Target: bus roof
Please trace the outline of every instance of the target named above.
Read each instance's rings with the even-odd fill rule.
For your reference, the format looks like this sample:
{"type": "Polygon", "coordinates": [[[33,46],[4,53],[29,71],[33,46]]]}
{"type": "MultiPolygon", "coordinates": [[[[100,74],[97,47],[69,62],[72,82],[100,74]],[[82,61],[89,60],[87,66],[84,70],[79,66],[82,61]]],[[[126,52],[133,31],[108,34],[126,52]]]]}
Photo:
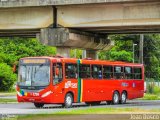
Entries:
{"type": "Polygon", "coordinates": [[[61,60],[65,62],[77,62],[77,60],[80,60],[84,63],[88,64],[89,63],[94,64],[92,63],[97,64],[104,64],[119,65],[130,65],[134,66],[132,65],[137,66],[142,66],[143,64],[136,63],[132,63],[120,61],[116,61],[104,60],[93,60],[89,58],[90,59],[85,58],[85,59],[69,58],[65,58],[60,56],[56,57],[58,56],[53,57],[55,56],[52,57],[48,56],[41,56],[37,57],[26,57],[21,59],[29,59],[33,58],[31,59],[36,58],[44,58],[52,60],[56,60],[57,59],[61,60]]]}

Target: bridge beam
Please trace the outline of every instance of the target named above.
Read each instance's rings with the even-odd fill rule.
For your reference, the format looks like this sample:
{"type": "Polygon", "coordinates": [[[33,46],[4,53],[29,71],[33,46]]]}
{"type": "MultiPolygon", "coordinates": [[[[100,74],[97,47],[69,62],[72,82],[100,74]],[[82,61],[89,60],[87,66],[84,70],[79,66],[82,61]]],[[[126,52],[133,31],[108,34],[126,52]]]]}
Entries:
{"type": "MultiPolygon", "coordinates": [[[[105,4],[97,4],[99,3],[93,4],[70,5],[56,6],[47,6],[29,7],[25,7],[21,6],[21,7],[10,8],[0,7],[0,36],[6,36],[2,33],[4,30],[9,33],[12,31],[21,31],[28,30],[32,31],[36,29],[46,28],[51,27],[55,24],[59,27],[63,27],[97,34],[101,33],[102,34],[106,34],[129,33],[160,33],[160,0],[120,0],[121,2],[116,1],[118,0],[108,0],[108,2],[105,0],[105,4]],[[114,3],[110,1],[115,1],[114,3]],[[133,2],[126,2],[131,1],[133,2]]],[[[30,1],[30,2],[22,0],[11,0],[14,3],[19,2],[22,4],[26,2],[29,3],[33,3],[36,1],[30,1]]],[[[6,35],[11,36],[22,36],[20,35],[11,33],[6,35]]],[[[10,0],[5,0],[2,5],[9,2],[10,0]]],[[[41,2],[51,2],[45,0],[41,0],[41,2]]],[[[91,2],[95,2],[95,0],[88,0],[91,2]]],[[[59,1],[55,0],[58,2],[63,2],[63,0],[59,1]]],[[[79,1],[86,2],[83,0],[77,0],[79,1]]],[[[27,34],[25,35],[32,36],[27,34]]],[[[78,1],[72,0],[76,2],[78,1]]],[[[67,0],[66,2],[70,1],[67,0]]]]}
{"type": "Polygon", "coordinates": [[[112,41],[111,43],[111,40],[107,39],[107,36],[95,34],[91,34],[86,32],[83,32],[72,30],[65,28],[44,28],[46,29],[41,29],[40,37],[39,38],[40,42],[46,45],[54,46],[59,47],[63,47],[78,48],[85,49],[102,50],[107,50],[114,45],[112,41]]]}
{"type": "Polygon", "coordinates": [[[58,24],[65,27],[74,28],[91,32],[108,32],[112,32],[116,31],[117,33],[122,31],[127,29],[129,32],[129,30],[134,31],[142,30],[141,31],[145,30],[145,31],[151,28],[154,30],[160,26],[160,14],[159,16],[160,8],[160,2],[156,3],[152,2],[154,3],[138,3],[126,4],[128,3],[120,4],[100,4],[81,6],[82,5],[76,6],[71,6],[73,7],[67,6],[58,6],[58,24]]]}
{"type": "Polygon", "coordinates": [[[45,7],[46,6],[42,7],[34,7],[28,8],[30,7],[24,8],[26,7],[18,8],[0,8],[0,31],[3,30],[8,31],[6,30],[11,31],[29,30],[33,31],[32,30],[43,28],[50,26],[51,26],[55,23],[53,23],[54,16],[53,18],[54,9],[51,6],[45,7]]]}
{"type": "Polygon", "coordinates": [[[160,0],[0,0],[0,5],[1,9],[3,6],[3,8],[14,7],[27,7],[42,6],[52,6],[59,5],[57,6],[64,5],[77,5],[92,4],[102,4],[109,3],[107,4],[115,3],[113,4],[118,3],[130,3],[141,2],[145,3],[150,2],[157,2],[160,0]]]}
{"type": "Polygon", "coordinates": [[[69,48],[77,48],[89,50],[87,53],[87,57],[96,58],[93,51],[102,50],[107,50],[114,46],[114,42],[108,39],[107,40],[107,36],[101,35],[97,35],[89,33],[72,30],[65,28],[44,28],[46,29],[41,29],[41,30],[40,34],[37,34],[38,38],[40,42],[46,45],[54,46],[58,47],[58,53],[63,56],[68,57],[69,57],[70,51],[69,53],[69,48]]]}

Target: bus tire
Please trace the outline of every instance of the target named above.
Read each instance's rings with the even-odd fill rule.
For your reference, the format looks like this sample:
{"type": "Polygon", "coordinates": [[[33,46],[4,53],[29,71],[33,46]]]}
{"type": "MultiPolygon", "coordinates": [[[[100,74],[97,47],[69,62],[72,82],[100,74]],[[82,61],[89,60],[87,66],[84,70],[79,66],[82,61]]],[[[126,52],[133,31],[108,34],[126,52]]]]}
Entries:
{"type": "Polygon", "coordinates": [[[41,108],[45,105],[42,103],[34,103],[34,106],[37,108],[41,108]]]}
{"type": "Polygon", "coordinates": [[[115,91],[112,98],[112,103],[115,104],[119,104],[119,101],[120,99],[118,91],[115,91]]]}
{"type": "Polygon", "coordinates": [[[73,97],[71,93],[67,93],[65,97],[64,104],[63,106],[66,108],[71,108],[73,103],[73,97]]]}
{"type": "Polygon", "coordinates": [[[121,99],[120,102],[121,104],[125,104],[127,99],[127,94],[124,90],[121,95],[121,99]]]}

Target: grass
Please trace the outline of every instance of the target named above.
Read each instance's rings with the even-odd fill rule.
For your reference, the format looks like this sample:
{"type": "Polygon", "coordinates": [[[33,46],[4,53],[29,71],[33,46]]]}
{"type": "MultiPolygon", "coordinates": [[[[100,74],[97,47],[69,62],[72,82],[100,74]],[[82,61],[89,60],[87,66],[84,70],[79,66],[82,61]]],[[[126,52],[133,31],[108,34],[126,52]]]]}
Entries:
{"type": "Polygon", "coordinates": [[[137,108],[89,108],[87,109],[70,110],[66,110],[61,112],[54,113],[57,114],[111,114],[115,113],[113,114],[126,113],[147,113],[156,112],[160,113],[160,109],[148,110],[141,109],[137,108]]]}
{"type": "Polygon", "coordinates": [[[18,120],[35,120],[35,119],[39,120],[43,120],[45,117],[45,120],[51,120],[52,118],[59,117],[64,117],[64,116],[66,117],[72,115],[73,117],[73,115],[77,116],[82,115],[93,115],[91,114],[95,115],[98,114],[96,115],[103,114],[142,114],[147,113],[152,114],[150,113],[158,114],[160,113],[160,109],[147,110],[136,108],[89,108],[87,109],[75,109],[73,110],[67,109],[63,111],[58,112],[50,114],[30,115],[22,116],[18,117],[18,120]]]}
{"type": "Polygon", "coordinates": [[[5,98],[5,97],[8,97],[8,96],[16,96],[16,91],[11,91],[11,92],[0,92],[0,102],[2,104],[4,103],[4,104],[7,104],[7,103],[17,103],[17,100],[13,98],[5,98]],[[4,98],[3,98],[4,97],[4,98]]]}
{"type": "Polygon", "coordinates": [[[0,103],[5,103],[3,104],[12,103],[17,103],[17,100],[16,99],[12,99],[0,98],[0,103]]]}
{"type": "Polygon", "coordinates": [[[160,100],[160,96],[156,94],[150,94],[146,93],[143,98],[141,98],[139,99],[146,100],[160,100]]]}
{"type": "Polygon", "coordinates": [[[0,92],[0,96],[15,96],[16,95],[16,91],[13,91],[9,92],[0,92]]]}

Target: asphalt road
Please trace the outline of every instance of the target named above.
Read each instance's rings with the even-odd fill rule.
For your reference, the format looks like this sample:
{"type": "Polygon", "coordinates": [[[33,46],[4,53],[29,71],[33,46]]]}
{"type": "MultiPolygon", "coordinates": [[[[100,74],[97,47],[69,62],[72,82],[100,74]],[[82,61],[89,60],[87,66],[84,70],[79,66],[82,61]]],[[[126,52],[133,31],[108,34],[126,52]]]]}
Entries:
{"type": "MultiPolygon", "coordinates": [[[[46,114],[62,111],[67,109],[61,107],[61,105],[45,105],[44,108],[39,109],[35,108],[33,104],[31,103],[17,103],[15,104],[0,104],[0,114],[42,114],[44,113],[46,114]]],[[[97,107],[101,107],[116,108],[134,108],[151,109],[160,109],[160,99],[158,102],[157,100],[155,101],[138,100],[130,100],[132,101],[127,101],[127,104],[120,105],[122,104],[116,105],[106,105],[106,103],[104,102],[101,103],[101,105],[93,106],[88,106],[83,103],[79,104],[74,104],[73,108],[68,109],[68,110],[79,109],[93,108],[97,107]]]]}

